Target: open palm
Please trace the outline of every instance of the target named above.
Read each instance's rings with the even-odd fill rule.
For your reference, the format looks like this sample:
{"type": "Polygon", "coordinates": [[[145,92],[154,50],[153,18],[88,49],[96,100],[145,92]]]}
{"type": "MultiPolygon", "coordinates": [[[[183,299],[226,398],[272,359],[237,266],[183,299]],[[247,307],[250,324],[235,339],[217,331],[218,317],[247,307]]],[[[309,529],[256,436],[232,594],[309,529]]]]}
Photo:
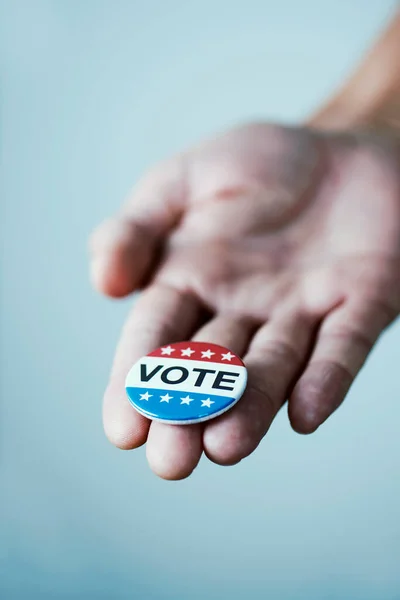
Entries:
{"type": "Polygon", "coordinates": [[[116,298],[144,288],[124,327],[104,399],[104,426],[109,439],[120,448],[131,449],[147,442],[147,455],[151,468],[162,477],[176,479],[188,476],[196,466],[203,452],[217,464],[231,465],[253,452],[267,431],[275,415],[288,398],[289,417],[295,430],[310,434],[339,406],[379,335],[400,312],[400,153],[394,142],[354,136],[327,136],[307,130],[257,124],[234,130],[159,165],[142,180],[116,217],[103,223],[91,237],[92,279],[98,290],[116,298]],[[138,358],[159,346],[188,338],[220,344],[243,356],[249,373],[249,385],[241,401],[229,412],[205,424],[180,426],[151,422],[134,410],[125,396],[124,383],[127,372],[138,358]]]}

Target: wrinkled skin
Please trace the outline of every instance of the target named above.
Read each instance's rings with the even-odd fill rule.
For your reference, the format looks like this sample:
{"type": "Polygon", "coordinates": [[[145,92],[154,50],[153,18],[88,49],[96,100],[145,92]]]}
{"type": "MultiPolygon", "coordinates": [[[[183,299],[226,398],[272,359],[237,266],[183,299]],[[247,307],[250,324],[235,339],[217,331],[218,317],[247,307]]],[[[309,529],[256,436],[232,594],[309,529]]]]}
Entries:
{"type": "Polygon", "coordinates": [[[396,318],[400,309],[400,150],[394,141],[366,137],[323,135],[311,131],[256,123],[236,129],[161,164],[145,176],[117,215],[100,225],[90,239],[92,282],[99,291],[111,297],[122,297],[138,289],[142,291],[124,327],[104,399],[104,427],[109,440],[120,448],[131,449],[147,443],[147,457],[152,470],[164,479],[186,478],[195,468],[204,450],[209,459],[221,465],[233,465],[253,452],[269,428],[280,407],[288,400],[288,413],[293,428],[300,433],[313,433],[339,406],[381,332],[396,318]],[[167,425],[147,420],[133,409],[125,396],[124,379],[134,361],[158,346],[185,339],[201,340],[220,344],[243,356],[249,372],[249,385],[241,401],[227,413],[206,423],[186,426],[167,425]]]}

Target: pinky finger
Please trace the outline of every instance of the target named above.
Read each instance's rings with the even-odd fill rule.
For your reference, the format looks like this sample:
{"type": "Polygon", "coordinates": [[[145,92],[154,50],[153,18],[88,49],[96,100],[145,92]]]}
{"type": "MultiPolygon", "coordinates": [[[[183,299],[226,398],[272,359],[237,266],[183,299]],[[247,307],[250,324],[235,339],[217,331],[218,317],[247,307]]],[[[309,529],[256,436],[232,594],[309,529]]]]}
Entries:
{"type": "Polygon", "coordinates": [[[328,315],[323,322],[318,334],[313,353],[305,370],[295,386],[290,397],[288,411],[292,426],[297,432],[306,434],[314,432],[341,404],[381,332],[393,319],[395,315],[382,303],[361,298],[345,303],[328,315]]]}

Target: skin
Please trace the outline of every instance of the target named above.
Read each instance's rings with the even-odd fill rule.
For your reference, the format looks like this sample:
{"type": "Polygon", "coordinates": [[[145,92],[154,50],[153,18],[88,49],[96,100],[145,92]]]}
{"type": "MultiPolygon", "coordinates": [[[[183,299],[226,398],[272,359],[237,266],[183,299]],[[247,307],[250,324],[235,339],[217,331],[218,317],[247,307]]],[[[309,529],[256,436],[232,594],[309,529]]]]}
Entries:
{"type": "Polygon", "coordinates": [[[232,466],[255,450],[286,400],[291,426],[300,433],[312,433],[339,407],[379,335],[400,313],[400,144],[395,138],[354,134],[319,133],[311,128],[291,128],[254,123],[223,134],[157,166],[141,180],[116,216],[101,224],[90,238],[91,276],[96,289],[110,297],[122,297],[142,288],[122,332],[104,399],[104,428],[112,444],[130,450],[146,443],[148,463],[156,474],[169,480],[186,478],[197,465],[203,452],[215,463],[232,466]],[[124,381],[129,368],[137,359],[160,345],[191,339],[221,344],[243,356],[249,372],[249,385],[240,403],[220,417],[200,425],[176,426],[151,422],[136,412],[125,397],[124,381]]]}
{"type": "Polygon", "coordinates": [[[320,129],[337,131],[361,128],[379,132],[388,132],[400,136],[400,10],[397,10],[384,30],[363,59],[356,70],[332,98],[327,101],[309,120],[309,124],[320,129]]]}

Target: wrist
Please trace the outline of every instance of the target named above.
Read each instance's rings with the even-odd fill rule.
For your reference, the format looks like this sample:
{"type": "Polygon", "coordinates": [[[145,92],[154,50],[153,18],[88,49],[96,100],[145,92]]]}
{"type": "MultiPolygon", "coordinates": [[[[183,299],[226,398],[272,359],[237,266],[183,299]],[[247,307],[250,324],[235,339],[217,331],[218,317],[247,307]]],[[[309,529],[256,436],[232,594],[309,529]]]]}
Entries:
{"type": "Polygon", "coordinates": [[[392,134],[400,138],[400,88],[397,93],[390,97],[380,106],[377,109],[374,113],[370,115],[366,123],[367,128],[374,131],[392,134]]]}
{"type": "Polygon", "coordinates": [[[314,115],[309,119],[308,124],[316,129],[341,131],[352,130],[360,130],[375,131],[400,136],[400,13],[399,11],[387,28],[382,34],[356,71],[338,93],[331,99],[314,115]]]}

